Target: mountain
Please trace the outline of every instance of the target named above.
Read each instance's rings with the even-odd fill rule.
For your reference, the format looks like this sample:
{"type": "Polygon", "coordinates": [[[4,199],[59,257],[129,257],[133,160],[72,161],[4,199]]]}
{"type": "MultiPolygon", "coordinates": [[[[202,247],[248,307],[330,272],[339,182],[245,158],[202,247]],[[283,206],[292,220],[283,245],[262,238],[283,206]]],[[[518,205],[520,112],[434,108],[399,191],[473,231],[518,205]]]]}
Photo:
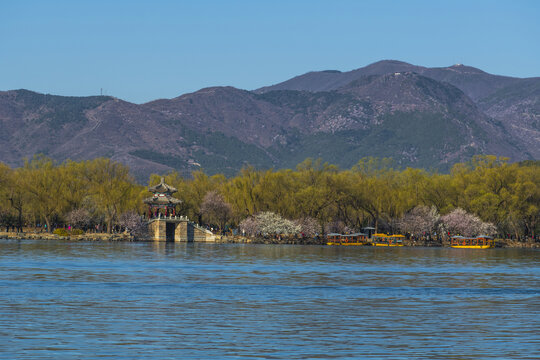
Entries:
{"type": "MultiPolygon", "coordinates": [[[[366,76],[387,74],[391,73],[412,72],[429,77],[435,80],[447,82],[457,87],[474,100],[480,99],[490,95],[501,88],[518,83],[524,79],[493,75],[476,68],[459,64],[448,67],[436,68],[430,68],[408,64],[404,62],[392,60],[383,60],[358,69],[347,72],[331,70],[307,73],[274,85],[261,88],[253,91],[260,93],[278,90],[293,90],[317,92],[335,90],[352,82],[366,76]]],[[[540,78],[532,79],[540,80],[540,78]]]]}
{"type": "MultiPolygon", "coordinates": [[[[216,131],[208,134],[206,125],[197,129],[200,114],[208,115],[208,108],[202,107],[199,111],[193,110],[194,117],[184,114],[181,122],[174,117],[175,113],[168,113],[160,108],[160,100],[152,104],[138,105],[110,97],[65,97],[39,94],[25,90],[0,92],[0,122],[4,135],[0,141],[0,160],[14,166],[22,165],[22,157],[30,157],[39,152],[61,161],[66,159],[81,160],[104,156],[127,164],[141,180],[153,172],[166,172],[177,169],[187,174],[198,168],[197,162],[201,162],[212,172],[233,173],[247,163],[262,167],[272,166],[271,159],[262,146],[258,147],[216,131]]],[[[171,111],[180,109],[184,102],[190,103],[189,95],[168,101],[171,111]]],[[[223,113],[230,104],[230,97],[221,99],[219,94],[213,98],[222,103],[215,106],[223,113]]],[[[234,99],[241,90],[224,88],[225,93],[231,92],[234,99]]],[[[201,98],[205,95],[206,89],[201,91],[201,98]]]]}
{"type": "Polygon", "coordinates": [[[358,69],[347,72],[331,71],[309,72],[278,84],[254,90],[257,94],[279,90],[291,90],[315,92],[337,90],[352,82],[367,76],[407,72],[413,72],[438,81],[448,83],[463,91],[487,115],[499,121],[511,142],[517,143],[524,155],[533,158],[540,158],[540,97],[538,93],[540,86],[540,77],[530,78],[516,78],[489,74],[477,68],[458,64],[449,67],[431,68],[413,65],[404,62],[392,60],[383,60],[358,69]]]}
{"type": "Polygon", "coordinates": [[[540,83],[538,78],[521,79],[496,76],[468,66],[454,66],[447,68],[426,68],[396,61],[383,61],[346,73],[333,71],[309,73],[274,86],[249,91],[228,87],[211,87],[170,99],[162,99],[139,105],[108,96],[68,97],[40,94],[26,90],[0,91],[0,160],[12,166],[21,166],[23,158],[42,153],[59,160],[80,160],[106,156],[129,165],[136,176],[143,182],[151,172],[165,173],[174,169],[186,174],[201,167],[210,173],[222,172],[231,176],[248,163],[258,168],[293,167],[307,157],[320,158],[347,168],[364,156],[393,157],[397,166],[413,166],[446,170],[455,162],[466,160],[475,154],[486,153],[510,157],[514,161],[539,158],[540,83]]]}
{"type": "Polygon", "coordinates": [[[420,73],[423,68],[399,61],[391,60],[384,60],[372,64],[365,67],[347,72],[343,72],[335,70],[328,70],[316,72],[310,72],[271,86],[264,87],[253,91],[259,93],[261,93],[278,90],[292,90],[316,92],[321,91],[328,91],[335,90],[365,76],[385,74],[399,72],[413,72],[420,73]]]}
{"type": "Polygon", "coordinates": [[[323,92],[303,92],[286,90],[266,92],[257,96],[294,112],[291,126],[296,126],[303,135],[300,140],[301,146],[290,144],[298,153],[288,152],[286,158],[292,158],[290,166],[308,156],[316,156],[349,167],[362,156],[393,157],[399,165],[445,168],[476,153],[503,153],[515,157],[520,157],[520,150],[506,138],[498,122],[491,119],[480,111],[474,102],[456,87],[413,73],[407,72],[362,77],[335,91],[323,92]]]}

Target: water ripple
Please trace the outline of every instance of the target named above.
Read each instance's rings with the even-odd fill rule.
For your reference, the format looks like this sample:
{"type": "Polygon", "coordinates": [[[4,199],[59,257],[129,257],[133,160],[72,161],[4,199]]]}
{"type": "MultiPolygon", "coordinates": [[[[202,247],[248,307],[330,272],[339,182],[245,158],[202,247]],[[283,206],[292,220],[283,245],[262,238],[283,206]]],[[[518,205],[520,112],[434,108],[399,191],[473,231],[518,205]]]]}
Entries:
{"type": "Polygon", "coordinates": [[[317,246],[119,243],[74,243],[58,241],[0,240],[0,358],[114,359],[159,358],[347,359],[352,358],[395,359],[540,359],[540,270],[537,250],[502,250],[472,251],[420,248],[383,249],[367,248],[345,249],[317,246]]]}

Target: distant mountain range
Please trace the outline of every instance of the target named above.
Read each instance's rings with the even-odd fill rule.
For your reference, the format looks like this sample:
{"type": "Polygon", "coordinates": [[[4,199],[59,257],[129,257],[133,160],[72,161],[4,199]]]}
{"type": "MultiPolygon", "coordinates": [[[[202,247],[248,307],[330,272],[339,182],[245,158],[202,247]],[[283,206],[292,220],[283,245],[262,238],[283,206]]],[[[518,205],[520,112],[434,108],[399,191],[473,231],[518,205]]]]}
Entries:
{"type": "Polygon", "coordinates": [[[164,99],[138,105],[107,96],[67,97],[41,94],[26,90],[0,91],[0,160],[12,166],[20,166],[23,158],[42,153],[59,160],[79,160],[105,156],[127,164],[139,178],[143,179],[153,172],[163,173],[175,169],[186,174],[201,167],[210,173],[222,172],[230,176],[247,164],[260,168],[276,168],[293,167],[307,157],[320,158],[348,169],[364,156],[392,157],[397,166],[411,166],[447,170],[453,163],[469,159],[474,154],[484,153],[510,157],[512,161],[540,158],[540,78],[515,78],[488,74],[478,69],[462,65],[440,68],[428,68],[397,61],[381,61],[350,72],[329,71],[311,72],[274,85],[250,91],[227,87],[211,87],[170,99],[164,99]]]}

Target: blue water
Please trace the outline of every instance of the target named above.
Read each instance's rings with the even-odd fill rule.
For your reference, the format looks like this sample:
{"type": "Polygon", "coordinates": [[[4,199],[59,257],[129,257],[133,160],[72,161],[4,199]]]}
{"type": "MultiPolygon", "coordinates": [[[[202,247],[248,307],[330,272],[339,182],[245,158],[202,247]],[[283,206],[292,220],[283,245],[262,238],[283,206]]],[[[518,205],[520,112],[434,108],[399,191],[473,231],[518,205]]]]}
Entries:
{"type": "Polygon", "coordinates": [[[533,250],[501,249],[481,250],[434,248],[348,248],[313,246],[78,242],[18,240],[0,240],[0,359],[148,359],[248,358],[253,359],[343,359],[364,358],[389,359],[540,359],[540,252],[533,250]]]}

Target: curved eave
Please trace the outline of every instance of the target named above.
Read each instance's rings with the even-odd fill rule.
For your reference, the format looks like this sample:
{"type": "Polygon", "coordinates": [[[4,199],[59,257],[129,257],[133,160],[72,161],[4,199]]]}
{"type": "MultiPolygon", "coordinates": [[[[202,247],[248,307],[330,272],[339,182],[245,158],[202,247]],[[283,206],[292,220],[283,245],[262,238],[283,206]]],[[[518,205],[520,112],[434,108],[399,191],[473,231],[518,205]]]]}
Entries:
{"type": "Polygon", "coordinates": [[[164,183],[164,179],[162,176],[160,183],[151,187],[148,188],[149,191],[155,193],[166,193],[171,194],[177,192],[177,189],[172,186],[169,185],[164,183]]]}
{"type": "Polygon", "coordinates": [[[149,187],[148,191],[155,193],[167,193],[171,194],[177,192],[177,189],[173,187],[166,184],[161,183],[152,187],[149,187]]]}
{"type": "Polygon", "coordinates": [[[143,200],[143,202],[149,205],[176,205],[182,203],[182,201],[178,199],[173,198],[161,197],[151,197],[143,200]]]}

